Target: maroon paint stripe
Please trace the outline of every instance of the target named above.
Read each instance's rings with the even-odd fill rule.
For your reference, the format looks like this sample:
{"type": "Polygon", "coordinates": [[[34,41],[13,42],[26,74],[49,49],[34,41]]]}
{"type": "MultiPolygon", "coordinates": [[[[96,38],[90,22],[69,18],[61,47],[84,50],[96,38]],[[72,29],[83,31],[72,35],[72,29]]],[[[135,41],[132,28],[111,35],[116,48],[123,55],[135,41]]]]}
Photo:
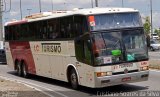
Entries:
{"type": "Polygon", "coordinates": [[[28,72],[32,74],[36,74],[35,62],[34,61],[30,46],[29,42],[9,42],[10,47],[12,56],[14,61],[14,63],[17,58],[20,62],[20,60],[24,60],[24,61],[27,66],[28,72]]]}

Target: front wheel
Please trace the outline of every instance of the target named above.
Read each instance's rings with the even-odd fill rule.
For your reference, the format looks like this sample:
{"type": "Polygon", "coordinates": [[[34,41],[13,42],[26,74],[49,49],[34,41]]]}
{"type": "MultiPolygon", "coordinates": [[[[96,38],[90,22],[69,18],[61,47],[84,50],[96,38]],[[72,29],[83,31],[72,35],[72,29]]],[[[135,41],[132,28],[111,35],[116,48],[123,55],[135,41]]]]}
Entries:
{"type": "Polygon", "coordinates": [[[78,80],[76,72],[74,69],[72,69],[70,75],[70,82],[73,89],[78,89],[78,80]]]}

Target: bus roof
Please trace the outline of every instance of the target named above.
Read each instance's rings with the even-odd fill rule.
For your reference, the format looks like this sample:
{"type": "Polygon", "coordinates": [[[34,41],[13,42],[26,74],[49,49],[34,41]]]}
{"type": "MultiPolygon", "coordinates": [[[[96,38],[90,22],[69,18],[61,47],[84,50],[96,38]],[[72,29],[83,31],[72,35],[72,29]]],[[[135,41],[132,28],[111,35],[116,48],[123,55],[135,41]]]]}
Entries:
{"type": "Polygon", "coordinates": [[[73,15],[87,15],[85,16],[90,15],[100,14],[111,13],[117,13],[132,12],[138,12],[138,10],[131,8],[100,8],[96,7],[94,8],[82,9],[76,8],[71,11],[62,10],[50,12],[37,13],[29,16],[27,16],[23,19],[21,20],[17,20],[11,21],[6,23],[5,26],[10,25],[21,24],[23,23],[36,21],[45,20],[53,18],[68,16],[73,15]]]}

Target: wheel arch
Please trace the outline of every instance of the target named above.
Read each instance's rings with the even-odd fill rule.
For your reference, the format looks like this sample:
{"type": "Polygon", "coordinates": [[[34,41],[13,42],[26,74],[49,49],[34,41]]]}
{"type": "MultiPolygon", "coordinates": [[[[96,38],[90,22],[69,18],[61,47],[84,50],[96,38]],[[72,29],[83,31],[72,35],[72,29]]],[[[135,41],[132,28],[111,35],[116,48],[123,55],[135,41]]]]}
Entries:
{"type": "Polygon", "coordinates": [[[77,75],[78,80],[78,84],[80,84],[79,75],[77,68],[72,64],[68,64],[66,72],[68,82],[70,82],[69,77],[69,75],[71,71],[71,69],[74,69],[77,75]]]}

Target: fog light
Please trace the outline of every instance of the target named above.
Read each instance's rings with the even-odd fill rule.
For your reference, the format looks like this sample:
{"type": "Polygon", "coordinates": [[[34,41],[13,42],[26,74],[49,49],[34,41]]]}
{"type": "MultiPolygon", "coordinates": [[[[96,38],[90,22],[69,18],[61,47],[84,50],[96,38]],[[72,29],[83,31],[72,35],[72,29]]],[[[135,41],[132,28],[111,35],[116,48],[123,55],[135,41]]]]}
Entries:
{"type": "Polygon", "coordinates": [[[144,74],[146,75],[142,75],[141,78],[145,78],[149,76],[148,74],[144,74]]]}
{"type": "Polygon", "coordinates": [[[109,80],[102,80],[101,83],[104,84],[109,83],[111,81],[109,80]]]}

